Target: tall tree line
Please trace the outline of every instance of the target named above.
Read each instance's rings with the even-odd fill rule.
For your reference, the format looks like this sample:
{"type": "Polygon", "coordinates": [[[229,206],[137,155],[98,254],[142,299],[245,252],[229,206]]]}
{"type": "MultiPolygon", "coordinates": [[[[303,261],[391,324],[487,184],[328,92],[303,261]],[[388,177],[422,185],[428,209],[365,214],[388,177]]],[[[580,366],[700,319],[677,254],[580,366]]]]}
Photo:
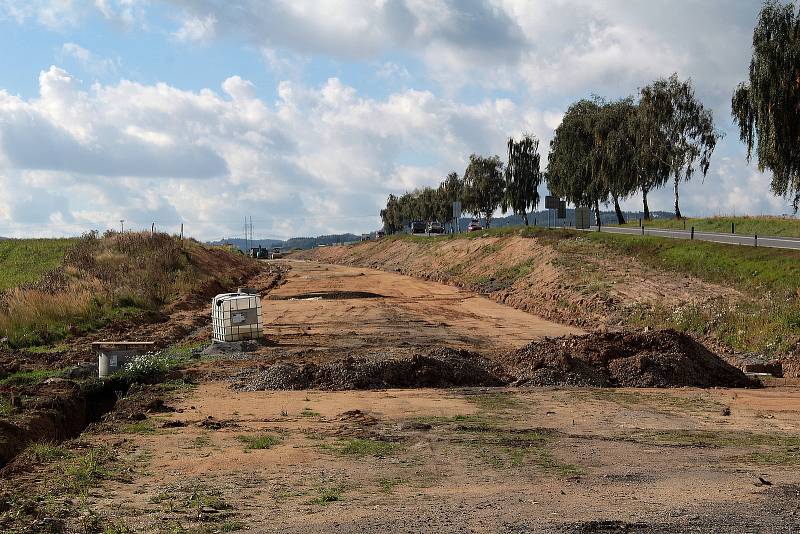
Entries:
{"type": "MultiPolygon", "coordinates": [[[[550,191],[577,206],[591,207],[599,224],[601,205],[613,204],[619,223],[625,223],[619,201],[641,192],[645,220],[650,218],[648,195],[655,190],[673,184],[675,217],[680,219],[680,183],[692,180],[698,170],[704,179],[710,167],[711,157],[722,134],[715,129],[712,113],[698,100],[690,80],[680,80],[675,73],[640,89],[637,102],[633,97],[612,101],[596,97],[577,101],[568,108],[551,141],[547,170],[540,172],[539,140],[531,134],[507,141],[508,153],[505,165],[498,156],[471,155],[462,179],[452,171],[436,189],[425,188],[397,197],[391,194],[381,215],[387,232],[399,231],[413,219],[449,221],[452,202],[460,199],[465,211],[484,217],[487,228],[497,208],[519,214],[528,225],[527,212],[539,206],[539,186],[544,178],[550,191]]],[[[794,2],[765,0],[754,29],[749,77],[735,89],[731,101],[733,119],[747,148],[748,162],[755,154],[759,171],[771,170],[773,194],[790,198],[796,214],[800,204],[800,14],[794,2]]]]}

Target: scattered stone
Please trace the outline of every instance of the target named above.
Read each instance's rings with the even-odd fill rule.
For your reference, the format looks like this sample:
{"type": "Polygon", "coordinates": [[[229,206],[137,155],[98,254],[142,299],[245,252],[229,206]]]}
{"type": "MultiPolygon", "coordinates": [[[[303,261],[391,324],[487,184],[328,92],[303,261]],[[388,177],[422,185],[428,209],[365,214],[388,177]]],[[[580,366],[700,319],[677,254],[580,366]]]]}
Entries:
{"type": "Polygon", "coordinates": [[[726,406],[726,407],[723,408],[720,413],[723,416],[729,416],[731,415],[731,411],[730,408],[726,406]]]}

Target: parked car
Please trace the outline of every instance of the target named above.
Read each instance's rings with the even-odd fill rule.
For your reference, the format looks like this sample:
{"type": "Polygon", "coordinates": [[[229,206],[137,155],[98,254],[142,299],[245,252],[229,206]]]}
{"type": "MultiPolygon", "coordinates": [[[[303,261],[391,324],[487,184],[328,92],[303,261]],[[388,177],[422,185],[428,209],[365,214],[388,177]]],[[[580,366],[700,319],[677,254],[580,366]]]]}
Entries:
{"type": "Polygon", "coordinates": [[[427,234],[443,234],[445,230],[443,225],[440,223],[435,221],[428,224],[427,229],[427,234]]]}
{"type": "Polygon", "coordinates": [[[412,234],[424,234],[426,231],[426,225],[424,221],[419,220],[415,220],[410,223],[410,230],[412,234]]]}
{"type": "Polygon", "coordinates": [[[270,255],[271,259],[281,259],[283,256],[281,249],[276,247],[272,249],[272,251],[270,255]]]}
{"type": "Polygon", "coordinates": [[[481,226],[479,221],[475,220],[472,220],[468,226],[467,229],[468,232],[477,231],[482,230],[482,226],[481,226]]]}
{"type": "Polygon", "coordinates": [[[377,232],[376,230],[375,238],[378,239],[383,238],[385,235],[385,231],[383,230],[378,230],[377,232]]]}

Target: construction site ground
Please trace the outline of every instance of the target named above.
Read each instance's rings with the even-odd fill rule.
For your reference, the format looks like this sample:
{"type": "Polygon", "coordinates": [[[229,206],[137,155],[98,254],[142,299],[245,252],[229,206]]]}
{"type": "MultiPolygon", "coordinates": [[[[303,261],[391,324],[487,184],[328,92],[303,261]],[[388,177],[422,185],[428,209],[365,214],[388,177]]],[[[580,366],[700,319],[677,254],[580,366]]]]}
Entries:
{"type": "MultiPolygon", "coordinates": [[[[245,391],[233,387],[241,377],[277,362],[324,363],[349,358],[389,358],[435,347],[465,349],[486,356],[511,351],[541,337],[583,333],[575,327],[561,325],[461,289],[385,271],[281,259],[282,282],[276,286],[274,276],[256,276],[250,283],[262,293],[267,342],[250,352],[203,356],[183,372],[181,385],[144,392],[152,409],[140,417],[112,414],[63,446],[75,455],[95,447],[112,452],[101,482],[79,496],[52,490],[54,478],[71,473],[68,460],[38,463],[19,458],[6,468],[2,489],[43,495],[41,506],[78,511],[76,516],[58,518],[71,531],[80,531],[89,522],[134,532],[453,532],[798,532],[800,523],[800,388],[788,386],[750,389],[663,388],[659,389],[473,387],[334,391],[316,390],[245,391]]],[[[210,327],[202,326],[187,337],[196,342],[207,341],[210,327]]],[[[198,317],[209,312],[206,306],[196,308],[198,317]]]]}

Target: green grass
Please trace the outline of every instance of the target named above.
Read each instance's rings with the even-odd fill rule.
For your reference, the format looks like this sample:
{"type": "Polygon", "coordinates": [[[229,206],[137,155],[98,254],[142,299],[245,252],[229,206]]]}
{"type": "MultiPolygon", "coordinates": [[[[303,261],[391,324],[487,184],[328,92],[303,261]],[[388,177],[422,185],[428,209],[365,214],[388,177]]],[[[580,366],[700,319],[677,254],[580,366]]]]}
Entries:
{"type": "Polygon", "coordinates": [[[241,435],[237,436],[238,440],[245,445],[245,450],[251,450],[268,449],[282,441],[280,437],[265,434],[261,435],[241,435]]]}
{"type": "Polygon", "coordinates": [[[60,369],[50,369],[48,370],[44,370],[22,371],[13,373],[0,380],[0,386],[16,386],[16,387],[33,385],[43,381],[48,378],[62,376],[64,375],[64,371],[60,369]]]}
{"type": "MultiPolygon", "coordinates": [[[[800,237],[800,219],[763,216],[759,217],[751,217],[747,216],[733,217],[720,216],[707,218],[685,218],[685,227],[688,231],[693,225],[696,231],[726,233],[731,233],[731,224],[735,223],[735,230],[736,234],[767,236],[800,237]]],[[[648,227],[671,229],[684,229],[684,220],[671,219],[653,219],[649,221],[644,221],[644,225],[648,227]]],[[[623,226],[638,227],[638,220],[630,220],[623,226]]]]}
{"type": "Polygon", "coordinates": [[[644,263],[660,269],[687,273],[705,280],[730,286],[756,294],[766,291],[786,292],[795,297],[800,297],[800,251],[747,247],[706,242],[663,238],[648,236],[632,236],[591,232],[584,235],[593,241],[601,243],[620,253],[635,257],[644,263]]]}
{"type": "Polygon", "coordinates": [[[317,412],[308,407],[305,407],[299,414],[300,416],[305,417],[319,417],[320,413],[317,412]]]}
{"type": "Polygon", "coordinates": [[[359,458],[370,456],[381,458],[396,452],[399,446],[395,443],[368,439],[354,439],[340,439],[334,445],[324,444],[319,446],[324,450],[338,455],[359,458]]]}
{"type": "Polygon", "coordinates": [[[24,455],[34,461],[40,463],[48,463],[66,458],[71,457],[71,453],[61,446],[51,443],[31,443],[23,452],[24,455]]]}
{"type": "Polygon", "coordinates": [[[318,489],[318,495],[309,502],[313,504],[325,505],[334,502],[341,501],[344,490],[342,486],[330,486],[328,487],[322,487],[318,489]]]}
{"type": "Polygon", "coordinates": [[[74,241],[73,239],[10,239],[8,240],[0,240],[0,291],[28,283],[36,282],[44,273],[59,266],[63,259],[65,252],[74,241]]]}

